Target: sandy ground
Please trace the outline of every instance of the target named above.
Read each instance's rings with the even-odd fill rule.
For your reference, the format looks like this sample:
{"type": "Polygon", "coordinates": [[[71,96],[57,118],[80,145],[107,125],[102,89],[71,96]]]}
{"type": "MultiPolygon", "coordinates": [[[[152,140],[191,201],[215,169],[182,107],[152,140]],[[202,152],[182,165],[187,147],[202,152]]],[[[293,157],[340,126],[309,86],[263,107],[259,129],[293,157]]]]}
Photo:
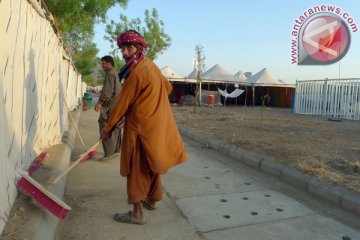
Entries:
{"type": "Polygon", "coordinates": [[[321,117],[295,114],[289,109],[277,109],[262,107],[197,107],[193,114],[194,107],[186,106],[172,106],[178,126],[190,127],[207,136],[226,141],[244,149],[276,160],[327,180],[332,181],[360,192],[360,121],[343,120],[339,121],[331,121],[327,118],[321,117]]]}

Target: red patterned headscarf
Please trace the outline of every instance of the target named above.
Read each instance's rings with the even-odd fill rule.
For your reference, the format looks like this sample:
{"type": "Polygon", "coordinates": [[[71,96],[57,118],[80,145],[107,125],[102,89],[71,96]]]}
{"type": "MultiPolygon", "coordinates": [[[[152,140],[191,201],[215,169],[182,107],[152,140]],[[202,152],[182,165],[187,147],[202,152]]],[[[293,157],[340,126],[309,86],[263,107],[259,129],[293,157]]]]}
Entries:
{"type": "Polygon", "coordinates": [[[141,61],[145,58],[146,50],[148,46],[147,42],[145,40],[140,34],[133,30],[129,30],[117,36],[117,44],[120,48],[124,45],[134,44],[135,45],[139,45],[139,46],[136,52],[131,56],[125,59],[126,63],[121,69],[119,73],[119,77],[120,81],[128,76],[133,68],[141,61]]]}
{"type": "Polygon", "coordinates": [[[144,38],[137,32],[133,30],[129,30],[121,34],[117,37],[117,44],[119,48],[124,44],[129,44],[133,43],[134,44],[138,44],[144,48],[145,50],[148,46],[148,45],[144,38]]]}

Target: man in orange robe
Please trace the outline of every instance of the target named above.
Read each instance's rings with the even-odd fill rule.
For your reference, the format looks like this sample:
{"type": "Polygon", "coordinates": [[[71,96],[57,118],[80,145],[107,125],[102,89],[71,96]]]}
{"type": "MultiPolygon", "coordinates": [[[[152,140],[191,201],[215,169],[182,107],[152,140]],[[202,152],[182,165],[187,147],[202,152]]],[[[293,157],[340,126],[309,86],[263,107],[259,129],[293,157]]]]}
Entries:
{"type": "Polygon", "coordinates": [[[171,85],[158,68],[151,60],[145,58],[147,43],[137,31],[129,30],[119,35],[116,42],[120,48],[126,63],[119,73],[121,79],[125,79],[124,85],[117,102],[111,111],[102,135],[103,140],[110,136],[113,128],[125,117],[123,142],[121,148],[120,174],[127,178],[127,185],[128,203],[133,205],[133,211],[123,214],[114,214],[115,221],[138,224],[145,224],[145,218],[143,212],[143,207],[152,210],[156,210],[155,203],[162,199],[163,192],[159,174],[164,174],[172,167],[187,160],[187,154],[182,140],[177,128],[169,102],[168,97],[172,89],[171,85]]]}

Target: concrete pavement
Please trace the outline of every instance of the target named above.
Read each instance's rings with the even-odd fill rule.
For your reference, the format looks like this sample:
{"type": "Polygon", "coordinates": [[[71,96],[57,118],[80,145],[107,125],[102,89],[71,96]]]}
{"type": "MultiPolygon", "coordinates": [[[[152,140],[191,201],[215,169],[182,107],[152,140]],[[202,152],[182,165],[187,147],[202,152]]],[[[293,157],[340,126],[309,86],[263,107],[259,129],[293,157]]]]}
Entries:
{"type": "MultiPolygon", "coordinates": [[[[358,216],[352,215],[331,204],[315,198],[301,188],[295,188],[286,184],[271,176],[267,175],[206,146],[184,137],[189,157],[189,161],[172,169],[162,179],[165,191],[164,200],[157,205],[158,209],[154,211],[144,210],[147,223],[142,226],[118,223],[113,220],[112,215],[117,212],[126,212],[132,209],[126,200],[126,179],[119,175],[119,158],[106,162],[99,162],[94,159],[89,160],[79,165],[70,172],[68,176],[65,194],[65,200],[72,208],[69,219],[58,224],[55,240],[78,239],[193,239],[250,239],[255,240],[274,239],[315,239],[319,240],[360,239],[360,220],[358,216]]],[[[97,113],[92,110],[82,113],[79,128],[85,142],[89,146],[96,142],[98,136],[97,113]]],[[[73,158],[84,150],[77,138],[72,154],[73,158]]],[[[103,153],[100,145],[96,158],[100,158],[103,153]]]]}
{"type": "Polygon", "coordinates": [[[266,156],[262,156],[242,149],[236,146],[220,140],[201,135],[200,133],[193,129],[183,127],[179,129],[183,136],[186,136],[210,148],[212,148],[234,159],[274,177],[279,178],[283,181],[298,188],[302,189],[313,195],[322,199],[359,216],[360,216],[360,192],[345,188],[341,185],[336,184],[325,181],[318,177],[302,172],[294,167],[288,166],[280,162],[266,156]]]}
{"type": "MultiPolygon", "coordinates": [[[[119,176],[119,158],[105,162],[100,162],[96,160],[104,155],[101,145],[97,148],[98,154],[95,158],[82,163],[73,169],[69,174],[67,180],[67,185],[65,193],[65,200],[72,208],[69,218],[59,224],[56,236],[56,240],[79,239],[109,240],[117,239],[202,239],[194,227],[190,224],[176,205],[173,199],[165,195],[163,201],[158,204],[158,210],[152,211],[144,210],[147,223],[143,226],[118,223],[111,218],[115,212],[125,213],[131,210],[131,206],[127,204],[126,189],[126,178],[119,176]]],[[[83,113],[80,121],[79,128],[85,143],[89,146],[96,142],[99,136],[97,122],[98,114],[92,110],[83,113]]],[[[83,148],[77,138],[72,154],[74,157],[83,152],[83,148]]]]}

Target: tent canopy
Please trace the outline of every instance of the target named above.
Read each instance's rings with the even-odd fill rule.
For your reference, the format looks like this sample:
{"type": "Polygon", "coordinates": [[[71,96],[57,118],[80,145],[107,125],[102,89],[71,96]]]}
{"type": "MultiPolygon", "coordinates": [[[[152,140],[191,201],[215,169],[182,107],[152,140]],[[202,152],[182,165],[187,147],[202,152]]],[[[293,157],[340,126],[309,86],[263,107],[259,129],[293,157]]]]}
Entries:
{"type": "MultiPolygon", "coordinates": [[[[218,64],[216,64],[211,68],[204,73],[202,74],[200,79],[202,83],[232,83],[234,84],[239,83],[243,83],[243,85],[250,85],[238,77],[232,74],[218,64]]],[[[186,82],[197,82],[197,78],[196,73],[197,69],[194,68],[192,72],[183,80],[186,82]]]]}
{"type": "Polygon", "coordinates": [[[196,73],[197,75],[197,70],[195,67],[192,72],[186,77],[185,78],[185,82],[193,82],[193,83],[197,82],[197,78],[196,73]]]}
{"type": "Polygon", "coordinates": [[[170,80],[179,80],[183,81],[184,77],[183,77],[175,72],[173,69],[168,66],[166,66],[162,68],[161,71],[164,76],[170,80]]]}
{"type": "Polygon", "coordinates": [[[267,87],[265,86],[284,87],[294,87],[294,85],[292,84],[287,84],[279,80],[273,76],[267,68],[265,68],[263,69],[257,73],[247,78],[244,82],[253,86],[260,86],[267,87]]]}
{"type": "MultiPolygon", "coordinates": [[[[274,77],[266,67],[257,73],[247,78],[241,70],[234,75],[218,64],[217,64],[202,74],[200,79],[202,83],[227,83],[236,84],[244,86],[265,87],[290,87],[294,88],[296,86],[293,84],[288,84],[274,77]]],[[[196,74],[197,70],[196,67],[186,78],[176,73],[173,69],[168,66],[161,68],[162,74],[172,82],[183,82],[194,83],[198,82],[196,74]]]]}
{"type": "Polygon", "coordinates": [[[238,71],[235,75],[237,77],[241,80],[246,80],[247,77],[246,77],[242,71],[238,71]]]}
{"type": "Polygon", "coordinates": [[[206,82],[223,83],[236,83],[245,82],[225,69],[218,64],[217,64],[213,66],[213,67],[206,71],[202,77],[202,82],[206,82]]]}
{"type": "Polygon", "coordinates": [[[192,72],[185,78],[190,79],[196,79],[196,71],[197,71],[195,67],[192,72]]]}

